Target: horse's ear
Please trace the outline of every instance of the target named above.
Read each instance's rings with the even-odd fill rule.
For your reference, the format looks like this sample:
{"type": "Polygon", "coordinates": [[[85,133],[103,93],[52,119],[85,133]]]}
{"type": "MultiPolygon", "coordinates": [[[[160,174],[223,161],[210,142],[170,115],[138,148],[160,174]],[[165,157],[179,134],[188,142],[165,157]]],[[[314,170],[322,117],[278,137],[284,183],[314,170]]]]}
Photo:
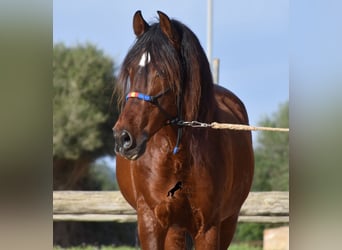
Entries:
{"type": "Polygon", "coordinates": [[[147,22],[143,18],[140,10],[139,10],[134,14],[133,21],[133,29],[136,36],[139,37],[145,33],[149,28],[149,26],[147,22]]]}
{"type": "Polygon", "coordinates": [[[160,27],[162,31],[173,44],[175,46],[177,46],[178,42],[178,35],[169,18],[166,14],[160,11],[157,11],[157,12],[159,16],[160,23],[160,27]]]}

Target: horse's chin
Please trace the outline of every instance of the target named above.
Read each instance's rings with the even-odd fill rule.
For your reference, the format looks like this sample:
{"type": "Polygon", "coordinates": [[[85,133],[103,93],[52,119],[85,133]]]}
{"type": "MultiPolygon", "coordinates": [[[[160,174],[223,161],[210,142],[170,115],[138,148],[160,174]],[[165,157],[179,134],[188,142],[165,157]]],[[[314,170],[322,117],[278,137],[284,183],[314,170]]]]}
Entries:
{"type": "Polygon", "coordinates": [[[146,142],[144,142],[134,148],[129,150],[126,150],[122,147],[117,147],[115,148],[115,152],[128,160],[133,160],[133,161],[138,159],[145,153],[146,147],[146,142]]]}

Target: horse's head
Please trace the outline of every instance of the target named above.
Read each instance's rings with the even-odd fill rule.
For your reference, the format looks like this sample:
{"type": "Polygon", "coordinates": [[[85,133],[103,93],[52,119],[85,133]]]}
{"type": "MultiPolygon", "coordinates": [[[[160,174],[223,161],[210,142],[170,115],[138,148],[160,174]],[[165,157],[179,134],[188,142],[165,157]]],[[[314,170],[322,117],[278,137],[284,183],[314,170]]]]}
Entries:
{"type": "Polygon", "coordinates": [[[143,18],[140,11],[137,11],[134,16],[133,21],[134,32],[137,37],[137,41],[130,50],[124,60],[119,77],[119,87],[121,87],[122,111],[117,122],[113,128],[115,141],[115,151],[126,158],[131,160],[135,160],[144,153],[147,141],[158,131],[169,123],[174,119],[178,117],[181,86],[182,79],[180,51],[179,50],[179,34],[173,26],[169,18],[161,12],[158,12],[160,22],[150,26],[143,18]]]}

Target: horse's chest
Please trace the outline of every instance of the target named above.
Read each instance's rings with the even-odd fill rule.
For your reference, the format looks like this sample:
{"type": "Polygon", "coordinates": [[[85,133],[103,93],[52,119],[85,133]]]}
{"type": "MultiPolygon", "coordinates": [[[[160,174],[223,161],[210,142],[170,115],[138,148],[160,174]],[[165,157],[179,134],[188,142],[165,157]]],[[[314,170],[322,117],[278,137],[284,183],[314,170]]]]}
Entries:
{"type": "Polygon", "coordinates": [[[152,208],[155,217],[159,223],[163,227],[167,227],[175,225],[186,228],[192,228],[194,223],[194,211],[196,210],[192,204],[190,197],[191,195],[189,191],[186,187],[179,188],[177,184],[180,184],[176,182],[176,185],[168,191],[167,195],[166,195],[156,204],[152,208]]]}
{"type": "Polygon", "coordinates": [[[150,173],[155,178],[151,179],[145,178],[143,183],[140,182],[138,194],[144,201],[148,207],[152,210],[154,215],[161,225],[166,227],[172,224],[181,224],[188,219],[191,214],[191,207],[189,199],[191,196],[191,191],[188,186],[185,178],[176,174],[163,173],[150,173]]]}
{"type": "Polygon", "coordinates": [[[211,211],[210,203],[210,195],[212,192],[212,185],[206,184],[210,177],[207,171],[202,170],[200,173],[192,172],[190,168],[186,168],[183,161],[169,161],[165,160],[164,164],[160,164],[156,161],[149,165],[140,165],[135,168],[135,181],[138,194],[150,210],[161,226],[166,227],[175,225],[187,228],[196,228],[203,223],[203,217],[206,211],[211,211]]]}

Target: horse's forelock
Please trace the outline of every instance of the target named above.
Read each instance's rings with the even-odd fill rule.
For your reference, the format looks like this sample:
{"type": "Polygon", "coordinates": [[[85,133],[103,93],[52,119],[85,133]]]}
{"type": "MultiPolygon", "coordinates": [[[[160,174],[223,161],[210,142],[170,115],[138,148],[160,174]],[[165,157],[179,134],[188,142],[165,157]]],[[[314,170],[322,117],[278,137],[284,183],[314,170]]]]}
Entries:
{"type": "Polygon", "coordinates": [[[125,92],[127,89],[127,85],[129,82],[129,74],[128,69],[135,65],[138,65],[141,58],[144,53],[148,52],[151,57],[151,63],[166,79],[167,84],[166,88],[169,88],[179,94],[181,87],[180,87],[182,79],[181,72],[181,62],[174,47],[168,42],[167,38],[163,35],[158,26],[155,24],[150,27],[148,31],[138,38],[135,43],[131,48],[125,58],[122,65],[118,80],[117,88],[120,98],[120,103],[124,102],[125,92]]]}

